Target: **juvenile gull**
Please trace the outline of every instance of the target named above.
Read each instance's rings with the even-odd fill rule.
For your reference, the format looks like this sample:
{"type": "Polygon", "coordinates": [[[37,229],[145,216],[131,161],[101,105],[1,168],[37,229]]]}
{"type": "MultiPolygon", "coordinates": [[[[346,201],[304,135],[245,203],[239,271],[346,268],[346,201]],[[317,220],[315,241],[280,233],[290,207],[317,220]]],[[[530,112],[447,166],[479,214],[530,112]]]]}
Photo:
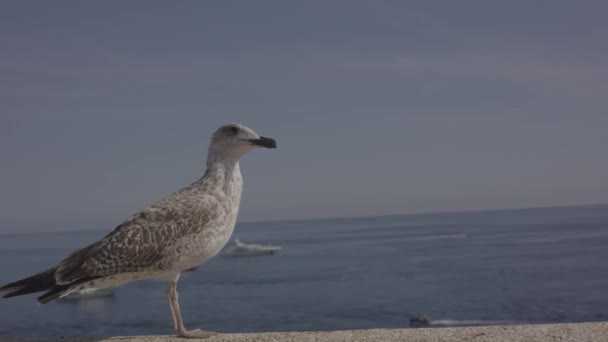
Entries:
{"type": "Polygon", "coordinates": [[[6,298],[30,293],[47,291],[37,299],[42,305],[83,289],[114,287],[145,278],[163,278],[168,280],[167,294],[174,323],[176,336],[196,338],[211,336],[216,333],[199,329],[186,331],[181,317],[176,286],[181,272],[199,265],[218,253],[229,240],[234,228],[239,207],[242,187],[242,178],[239,166],[240,157],[256,147],[276,148],[276,140],[260,136],[251,129],[241,124],[229,124],[221,127],[213,133],[208,151],[206,171],[202,177],[190,185],[135,214],[102,239],[73,253],[52,268],[27,278],[2,286],[0,291],[11,291],[2,297],[6,298]]]}

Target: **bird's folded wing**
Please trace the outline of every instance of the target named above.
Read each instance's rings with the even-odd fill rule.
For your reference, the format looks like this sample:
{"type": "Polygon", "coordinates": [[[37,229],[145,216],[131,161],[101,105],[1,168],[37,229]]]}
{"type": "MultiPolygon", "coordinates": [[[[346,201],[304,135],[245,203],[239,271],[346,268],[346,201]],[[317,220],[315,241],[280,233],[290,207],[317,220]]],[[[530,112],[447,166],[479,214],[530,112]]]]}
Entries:
{"type": "Polygon", "coordinates": [[[55,278],[58,284],[68,284],[82,278],[103,277],[124,273],[155,271],[162,269],[161,261],[165,255],[164,251],[180,240],[194,234],[200,234],[207,224],[215,219],[214,210],[204,210],[205,207],[194,205],[184,205],[177,207],[171,207],[160,205],[150,207],[135,215],[117,227],[103,239],[75,252],[62,261],[56,268],[55,278]]]}

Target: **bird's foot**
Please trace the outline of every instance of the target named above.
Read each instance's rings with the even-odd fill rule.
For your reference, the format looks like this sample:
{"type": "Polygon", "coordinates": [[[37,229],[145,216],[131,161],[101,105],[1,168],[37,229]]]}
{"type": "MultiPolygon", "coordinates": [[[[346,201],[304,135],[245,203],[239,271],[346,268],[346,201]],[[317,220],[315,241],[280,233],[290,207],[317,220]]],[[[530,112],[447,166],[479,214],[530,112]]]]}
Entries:
{"type": "Polygon", "coordinates": [[[215,335],[219,333],[211,331],[209,331],[201,330],[203,329],[188,330],[182,329],[184,330],[180,330],[176,331],[176,335],[179,337],[186,338],[207,338],[215,335]]]}

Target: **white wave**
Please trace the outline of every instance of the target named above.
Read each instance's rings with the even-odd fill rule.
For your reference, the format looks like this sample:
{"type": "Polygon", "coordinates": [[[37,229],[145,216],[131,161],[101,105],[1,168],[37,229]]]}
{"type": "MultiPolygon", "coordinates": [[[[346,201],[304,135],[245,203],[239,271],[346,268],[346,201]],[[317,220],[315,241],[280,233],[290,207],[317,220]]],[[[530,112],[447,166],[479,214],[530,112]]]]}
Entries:
{"type": "Polygon", "coordinates": [[[445,319],[443,320],[431,320],[430,325],[433,326],[470,326],[491,325],[500,325],[519,324],[523,322],[503,320],[459,320],[445,319]]]}
{"type": "Polygon", "coordinates": [[[451,239],[461,239],[469,237],[467,233],[453,233],[451,234],[437,234],[427,235],[415,236],[407,238],[409,240],[430,240],[451,239]]]}

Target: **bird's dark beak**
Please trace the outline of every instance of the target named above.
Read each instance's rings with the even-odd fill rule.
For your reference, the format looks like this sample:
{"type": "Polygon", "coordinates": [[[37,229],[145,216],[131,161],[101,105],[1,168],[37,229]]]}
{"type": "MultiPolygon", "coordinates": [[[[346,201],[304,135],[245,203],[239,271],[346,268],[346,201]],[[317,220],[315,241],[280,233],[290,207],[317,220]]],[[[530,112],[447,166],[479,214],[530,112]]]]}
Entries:
{"type": "Polygon", "coordinates": [[[271,149],[277,148],[277,144],[275,140],[271,138],[261,136],[259,139],[251,139],[249,140],[252,145],[268,148],[273,148],[271,149]]]}

